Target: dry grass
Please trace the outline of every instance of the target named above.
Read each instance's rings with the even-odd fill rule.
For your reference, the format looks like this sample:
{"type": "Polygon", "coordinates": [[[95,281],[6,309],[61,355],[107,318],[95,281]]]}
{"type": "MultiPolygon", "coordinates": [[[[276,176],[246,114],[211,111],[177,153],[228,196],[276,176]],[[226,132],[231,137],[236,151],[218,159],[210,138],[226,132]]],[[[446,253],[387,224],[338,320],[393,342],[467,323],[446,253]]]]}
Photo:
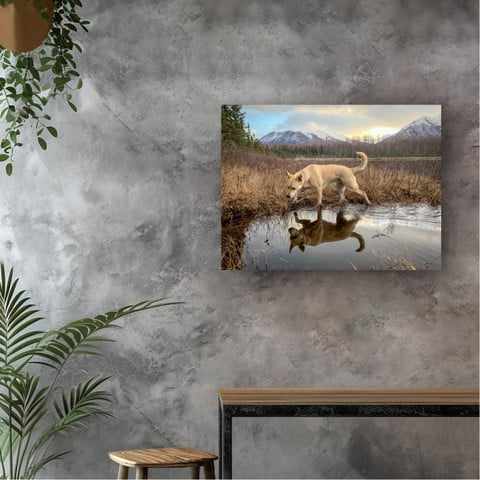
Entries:
{"type": "Polygon", "coordinates": [[[411,258],[407,248],[405,246],[405,252],[395,251],[390,253],[386,253],[375,251],[373,251],[374,256],[376,257],[387,270],[406,270],[413,271],[417,270],[411,258]]]}
{"type": "MultiPolygon", "coordinates": [[[[292,205],[286,197],[286,171],[294,172],[311,163],[335,163],[351,166],[359,163],[352,159],[317,160],[313,159],[278,159],[264,155],[240,150],[224,146],[222,152],[222,224],[234,223],[240,219],[275,214],[283,214],[294,208],[316,204],[316,192],[312,189],[305,189],[304,194],[299,203],[292,205]]],[[[365,190],[371,201],[378,204],[393,203],[426,203],[438,206],[441,202],[440,159],[401,158],[397,159],[369,159],[369,163],[365,171],[355,174],[361,189],[365,190]]],[[[338,195],[333,185],[324,192],[324,204],[334,204],[338,202],[338,195]]],[[[347,191],[346,196],[348,201],[358,203],[362,201],[361,197],[347,191]]]]}
{"type": "Polygon", "coordinates": [[[225,270],[240,270],[246,267],[242,257],[243,253],[244,236],[237,236],[223,232],[222,234],[221,257],[221,268],[225,270]]]}
{"type": "Polygon", "coordinates": [[[224,270],[238,270],[243,269],[246,265],[243,258],[243,251],[245,240],[245,232],[253,219],[249,218],[250,219],[243,220],[233,225],[227,225],[222,228],[221,243],[221,268],[224,270]]]}
{"type": "Polygon", "coordinates": [[[285,181],[279,169],[274,167],[266,168],[261,165],[249,165],[244,163],[227,160],[222,162],[222,220],[230,221],[253,216],[274,214],[278,213],[282,214],[290,211],[290,205],[286,197],[285,181]]]}
{"type": "Polygon", "coordinates": [[[405,270],[414,271],[418,269],[423,270],[431,270],[435,267],[431,264],[426,262],[420,266],[415,266],[415,265],[411,257],[407,246],[404,246],[403,251],[397,250],[388,253],[375,250],[372,250],[373,255],[379,260],[380,266],[373,266],[372,268],[376,270],[405,270]]]}

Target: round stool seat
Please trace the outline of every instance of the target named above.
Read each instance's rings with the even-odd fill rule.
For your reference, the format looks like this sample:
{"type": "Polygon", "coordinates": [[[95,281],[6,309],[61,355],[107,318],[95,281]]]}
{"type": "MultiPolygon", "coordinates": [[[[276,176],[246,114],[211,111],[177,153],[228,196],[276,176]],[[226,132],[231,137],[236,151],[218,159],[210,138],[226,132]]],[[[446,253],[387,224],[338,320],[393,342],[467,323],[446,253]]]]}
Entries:
{"type": "Polygon", "coordinates": [[[219,457],[210,453],[190,448],[180,447],[172,447],[170,448],[154,448],[135,450],[126,450],[109,452],[110,459],[119,465],[118,479],[127,479],[129,467],[136,468],[136,479],[148,479],[148,468],[167,468],[190,467],[190,478],[198,480],[200,467],[204,467],[205,479],[215,479],[214,466],[214,461],[219,457]]]}

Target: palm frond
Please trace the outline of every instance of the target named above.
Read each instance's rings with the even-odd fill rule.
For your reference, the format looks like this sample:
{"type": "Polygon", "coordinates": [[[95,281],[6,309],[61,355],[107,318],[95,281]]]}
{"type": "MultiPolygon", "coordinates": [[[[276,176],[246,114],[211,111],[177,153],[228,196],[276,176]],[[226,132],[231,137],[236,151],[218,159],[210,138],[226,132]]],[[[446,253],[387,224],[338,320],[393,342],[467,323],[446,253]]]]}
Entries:
{"type": "Polygon", "coordinates": [[[17,377],[22,375],[14,368],[10,365],[0,365],[0,386],[7,386],[12,379],[12,378],[17,377]]]}
{"type": "Polygon", "coordinates": [[[159,300],[146,301],[131,305],[91,318],[85,318],[71,322],[59,329],[49,332],[40,346],[36,351],[37,358],[34,362],[60,370],[72,354],[88,354],[93,355],[97,354],[96,349],[99,343],[114,341],[103,336],[95,335],[99,332],[108,329],[121,328],[113,323],[123,317],[129,315],[164,306],[179,304],[184,302],[177,302],[165,301],[165,299],[157,299],[159,300]]]}
{"type": "Polygon", "coordinates": [[[18,279],[13,280],[13,270],[12,268],[7,276],[5,269],[4,264],[0,262],[0,365],[5,366],[14,366],[18,368],[20,363],[31,357],[35,354],[37,345],[43,336],[45,332],[29,328],[43,319],[37,316],[38,311],[33,304],[29,303],[30,298],[26,294],[24,290],[17,292],[18,279]]]}
{"type": "Polygon", "coordinates": [[[0,462],[2,470],[3,475],[6,476],[6,463],[8,462],[11,451],[10,445],[15,449],[19,442],[20,438],[19,434],[15,432],[11,432],[7,425],[2,418],[2,421],[0,421],[0,462]]]}
{"type": "Polygon", "coordinates": [[[58,418],[55,425],[57,429],[69,428],[77,421],[93,415],[102,415],[109,416],[110,414],[102,409],[102,404],[106,402],[111,402],[111,397],[110,393],[104,390],[99,390],[99,387],[111,377],[94,377],[70,390],[69,395],[62,391],[61,401],[54,401],[54,407],[58,418]]]}
{"type": "Polygon", "coordinates": [[[68,432],[68,430],[74,429],[80,422],[90,417],[97,416],[111,416],[111,414],[103,409],[104,404],[111,402],[111,397],[110,393],[104,390],[99,390],[99,387],[111,377],[95,377],[86,381],[71,389],[69,393],[62,392],[60,398],[54,401],[55,416],[55,420],[54,424],[46,429],[40,434],[38,439],[32,449],[32,454],[35,455],[45,446],[50,439],[59,434],[68,432]]]}
{"type": "Polygon", "coordinates": [[[31,479],[35,478],[37,474],[43,467],[49,463],[62,457],[71,452],[67,451],[56,453],[55,454],[47,455],[43,457],[37,462],[32,465],[29,465],[27,469],[21,474],[20,478],[25,479],[31,479]]]}
{"type": "Polygon", "coordinates": [[[16,375],[11,381],[7,392],[0,392],[0,408],[4,413],[3,421],[7,427],[11,429],[22,437],[27,436],[35,426],[46,413],[46,399],[48,390],[48,386],[39,387],[39,378],[26,373],[25,375],[16,375]]]}

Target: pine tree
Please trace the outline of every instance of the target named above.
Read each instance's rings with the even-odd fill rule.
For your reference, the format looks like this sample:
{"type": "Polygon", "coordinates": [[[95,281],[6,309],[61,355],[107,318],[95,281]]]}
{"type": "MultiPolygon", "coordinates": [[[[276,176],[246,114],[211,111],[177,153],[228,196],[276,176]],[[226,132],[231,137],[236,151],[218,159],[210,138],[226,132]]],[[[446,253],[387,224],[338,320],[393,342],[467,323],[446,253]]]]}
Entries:
{"type": "Polygon", "coordinates": [[[239,146],[246,146],[248,143],[249,137],[248,139],[249,134],[246,130],[244,121],[245,113],[241,111],[241,105],[222,105],[222,141],[226,143],[233,144],[239,146]]]}

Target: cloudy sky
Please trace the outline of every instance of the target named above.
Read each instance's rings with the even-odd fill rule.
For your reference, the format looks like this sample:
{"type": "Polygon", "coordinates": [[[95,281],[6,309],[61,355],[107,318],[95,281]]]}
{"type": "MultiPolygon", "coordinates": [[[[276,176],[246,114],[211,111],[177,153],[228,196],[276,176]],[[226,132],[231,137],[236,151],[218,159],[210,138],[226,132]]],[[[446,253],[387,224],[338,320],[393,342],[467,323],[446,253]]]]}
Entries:
{"type": "Polygon", "coordinates": [[[246,114],[245,118],[256,138],[260,138],[270,132],[275,131],[291,130],[316,133],[321,131],[333,134],[338,133],[350,137],[362,136],[366,134],[376,137],[392,134],[399,130],[412,121],[424,116],[437,116],[441,114],[441,105],[435,105],[287,105],[244,105],[243,110],[246,114]]]}

